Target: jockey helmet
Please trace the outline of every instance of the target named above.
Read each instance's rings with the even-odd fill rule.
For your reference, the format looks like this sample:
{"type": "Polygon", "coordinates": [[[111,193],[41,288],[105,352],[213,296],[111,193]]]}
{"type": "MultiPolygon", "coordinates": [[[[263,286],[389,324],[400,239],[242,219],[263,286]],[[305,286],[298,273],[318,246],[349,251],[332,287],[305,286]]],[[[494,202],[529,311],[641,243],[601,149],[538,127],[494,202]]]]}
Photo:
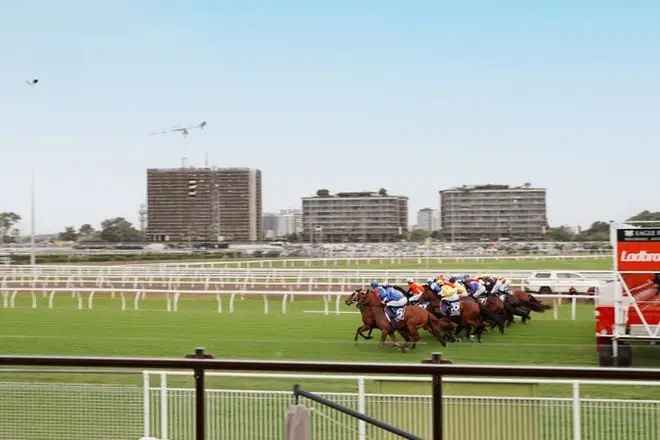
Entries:
{"type": "Polygon", "coordinates": [[[456,278],[452,276],[452,277],[449,278],[448,282],[450,283],[454,283],[456,282],[456,278]]]}
{"type": "Polygon", "coordinates": [[[408,278],[407,281],[408,284],[410,284],[414,283],[414,279],[412,278],[408,278]]]}
{"type": "Polygon", "coordinates": [[[374,281],[373,280],[370,284],[371,288],[375,288],[374,289],[378,287],[379,286],[378,282],[374,281]]]}
{"type": "Polygon", "coordinates": [[[389,283],[388,282],[384,282],[381,284],[383,288],[387,288],[389,287],[389,283]]]}

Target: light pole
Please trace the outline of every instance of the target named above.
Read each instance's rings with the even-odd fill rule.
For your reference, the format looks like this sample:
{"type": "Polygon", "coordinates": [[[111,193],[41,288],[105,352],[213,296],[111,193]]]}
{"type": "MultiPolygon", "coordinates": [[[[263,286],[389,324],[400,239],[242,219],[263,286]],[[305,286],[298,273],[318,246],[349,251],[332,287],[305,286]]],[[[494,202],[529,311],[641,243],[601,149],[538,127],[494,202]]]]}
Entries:
{"type": "Polygon", "coordinates": [[[30,256],[30,263],[33,267],[36,263],[35,250],[35,197],[35,182],[34,171],[33,169],[31,180],[31,236],[30,243],[31,247],[30,256]]]}

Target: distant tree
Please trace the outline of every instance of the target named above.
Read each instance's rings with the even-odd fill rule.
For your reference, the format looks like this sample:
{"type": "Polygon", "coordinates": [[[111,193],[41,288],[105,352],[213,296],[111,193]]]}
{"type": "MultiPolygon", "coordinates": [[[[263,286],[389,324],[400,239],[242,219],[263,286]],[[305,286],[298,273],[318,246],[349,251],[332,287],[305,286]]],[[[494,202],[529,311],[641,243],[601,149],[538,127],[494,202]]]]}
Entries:
{"type": "Polygon", "coordinates": [[[134,228],[132,224],[122,217],[118,217],[103,221],[101,224],[101,232],[100,237],[102,241],[117,242],[128,242],[143,241],[143,235],[141,232],[134,228]]]}
{"type": "Polygon", "coordinates": [[[0,243],[6,242],[4,241],[9,239],[9,235],[12,228],[22,219],[19,215],[13,212],[0,212],[0,243]]]}
{"type": "Polygon", "coordinates": [[[89,224],[84,224],[80,227],[78,232],[80,236],[89,236],[95,233],[96,232],[94,228],[94,227],[89,224]]]}
{"type": "Polygon", "coordinates": [[[581,241],[605,241],[609,240],[610,235],[610,224],[606,222],[600,221],[596,221],[587,229],[578,234],[576,238],[581,241]]]}
{"type": "Polygon", "coordinates": [[[420,242],[425,240],[431,236],[431,232],[421,229],[417,229],[410,232],[409,237],[410,240],[420,242]]]}
{"type": "Polygon", "coordinates": [[[561,227],[548,228],[545,235],[546,240],[553,241],[571,241],[575,239],[576,235],[571,229],[566,226],[559,226],[561,227]]]}
{"type": "Polygon", "coordinates": [[[430,237],[434,239],[440,240],[443,239],[443,235],[441,230],[435,230],[431,232],[430,237]]]}
{"type": "Polygon", "coordinates": [[[646,210],[628,219],[630,221],[656,221],[660,222],[660,211],[656,212],[653,212],[646,210]]]}
{"type": "Polygon", "coordinates": [[[294,233],[290,233],[292,234],[289,234],[284,237],[285,241],[290,242],[297,242],[302,241],[302,234],[294,233]]]}
{"type": "Polygon", "coordinates": [[[387,190],[384,188],[380,188],[379,192],[378,190],[379,195],[383,196],[387,196],[387,190]]]}
{"type": "Polygon", "coordinates": [[[59,240],[68,241],[77,241],[78,237],[78,234],[73,226],[65,227],[65,231],[59,234],[58,237],[59,240]]]}

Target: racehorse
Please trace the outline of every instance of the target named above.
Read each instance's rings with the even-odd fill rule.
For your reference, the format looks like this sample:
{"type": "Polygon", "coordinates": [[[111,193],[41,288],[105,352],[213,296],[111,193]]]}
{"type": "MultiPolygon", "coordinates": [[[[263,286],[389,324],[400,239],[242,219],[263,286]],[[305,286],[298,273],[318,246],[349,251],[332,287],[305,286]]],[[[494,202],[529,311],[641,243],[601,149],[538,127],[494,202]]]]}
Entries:
{"type": "Polygon", "coordinates": [[[530,314],[530,308],[524,306],[522,302],[520,301],[513,295],[507,292],[504,296],[505,315],[506,323],[506,327],[510,326],[514,321],[514,316],[520,316],[524,325],[527,321],[531,319],[530,314]]]}
{"type": "Polygon", "coordinates": [[[491,328],[497,326],[501,334],[504,334],[504,330],[506,319],[506,309],[504,304],[498,295],[493,294],[489,294],[485,297],[483,302],[479,301],[481,313],[482,321],[487,321],[491,323],[491,328]]]}
{"type": "MultiPolygon", "coordinates": [[[[362,319],[362,325],[358,327],[355,334],[354,341],[358,341],[358,335],[367,340],[372,339],[371,334],[374,328],[377,328],[376,321],[372,310],[363,306],[358,303],[357,306],[361,313],[362,319]],[[368,331],[367,336],[362,332],[368,331]]],[[[353,304],[358,302],[358,296],[362,291],[362,289],[357,289],[353,291],[350,297],[346,299],[345,304],[349,306],[353,304]]]]}
{"type": "Polygon", "coordinates": [[[544,304],[540,301],[530,294],[519,289],[514,289],[511,295],[520,302],[522,306],[526,307],[534,311],[542,313],[546,310],[550,309],[551,306],[544,304]]]}
{"type": "MultiPolygon", "coordinates": [[[[403,319],[396,328],[390,322],[385,315],[384,306],[381,302],[377,294],[374,290],[360,290],[356,291],[357,302],[361,309],[363,316],[363,323],[365,322],[364,315],[368,313],[372,314],[374,320],[375,326],[381,330],[381,340],[380,345],[383,346],[388,335],[396,344],[396,339],[394,334],[397,329],[407,342],[401,349],[405,351],[410,346],[415,349],[416,344],[421,338],[418,332],[418,328],[423,327],[429,331],[440,341],[443,346],[446,345],[444,332],[450,328],[431,313],[418,306],[410,305],[404,308],[403,319]]],[[[454,323],[447,323],[453,331],[454,323]]]]}
{"type": "MultiPolygon", "coordinates": [[[[455,334],[459,335],[460,331],[464,330],[469,337],[473,333],[479,342],[481,342],[481,335],[485,327],[481,319],[481,309],[479,304],[471,297],[460,297],[461,311],[460,315],[446,317],[458,325],[455,334]]],[[[441,299],[432,291],[428,285],[424,285],[424,292],[420,298],[420,301],[430,303],[430,311],[438,317],[444,317],[441,307],[441,299]]]]}

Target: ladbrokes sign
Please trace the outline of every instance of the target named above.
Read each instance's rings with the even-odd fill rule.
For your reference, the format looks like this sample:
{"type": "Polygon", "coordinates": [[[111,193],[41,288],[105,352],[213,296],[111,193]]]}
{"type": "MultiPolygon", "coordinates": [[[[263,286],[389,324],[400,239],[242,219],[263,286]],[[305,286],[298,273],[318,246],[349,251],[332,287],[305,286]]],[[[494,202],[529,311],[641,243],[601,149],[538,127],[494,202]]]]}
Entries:
{"type": "Polygon", "coordinates": [[[654,277],[654,274],[660,272],[660,228],[639,228],[637,229],[619,229],[617,232],[617,246],[616,251],[618,262],[618,269],[620,272],[635,271],[647,271],[650,273],[644,274],[623,274],[625,281],[629,288],[633,288],[647,282],[654,277]]]}

